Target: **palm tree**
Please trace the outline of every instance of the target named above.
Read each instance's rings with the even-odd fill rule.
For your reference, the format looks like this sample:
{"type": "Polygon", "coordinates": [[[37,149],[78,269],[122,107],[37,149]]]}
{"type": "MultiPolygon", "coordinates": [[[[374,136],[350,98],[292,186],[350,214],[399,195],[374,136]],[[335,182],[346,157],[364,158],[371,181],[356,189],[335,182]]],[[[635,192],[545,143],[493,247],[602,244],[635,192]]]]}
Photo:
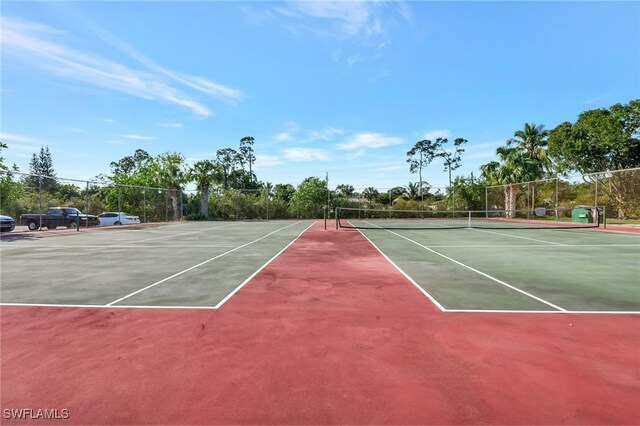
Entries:
{"type": "Polygon", "coordinates": [[[496,152],[501,162],[493,161],[481,166],[482,175],[494,185],[504,185],[506,216],[510,218],[514,217],[514,210],[516,210],[516,205],[517,183],[530,180],[536,169],[537,163],[533,161],[524,153],[515,148],[508,145],[497,148],[496,152]]]}
{"type": "Polygon", "coordinates": [[[219,165],[210,160],[202,160],[193,164],[189,170],[187,175],[188,179],[195,182],[197,188],[200,192],[201,196],[201,213],[204,217],[208,217],[208,204],[210,188],[212,184],[219,183],[222,179],[220,167],[219,165]]]}
{"type": "Polygon", "coordinates": [[[368,187],[363,190],[362,195],[369,200],[369,206],[371,207],[372,200],[377,197],[379,196],[379,192],[373,187],[368,187]]]}
{"type": "MultiPolygon", "coordinates": [[[[544,129],[544,125],[537,125],[534,123],[525,123],[524,129],[516,131],[513,138],[507,141],[507,146],[512,147],[524,154],[533,162],[538,164],[535,165],[531,164],[532,172],[531,180],[536,180],[542,178],[544,174],[551,166],[551,161],[547,155],[546,148],[548,144],[547,140],[548,132],[544,129]]],[[[531,199],[531,208],[535,207],[535,183],[531,185],[532,196],[531,199]]]]}
{"type": "Polygon", "coordinates": [[[420,184],[419,182],[412,183],[410,182],[406,188],[403,194],[402,193],[403,197],[409,200],[420,200],[421,197],[420,184]]]}
{"type": "Polygon", "coordinates": [[[156,176],[160,183],[160,185],[169,189],[169,195],[172,201],[173,213],[173,220],[178,220],[178,195],[182,188],[182,185],[185,181],[184,162],[184,158],[181,154],[168,152],[158,156],[156,166],[156,176]]]}

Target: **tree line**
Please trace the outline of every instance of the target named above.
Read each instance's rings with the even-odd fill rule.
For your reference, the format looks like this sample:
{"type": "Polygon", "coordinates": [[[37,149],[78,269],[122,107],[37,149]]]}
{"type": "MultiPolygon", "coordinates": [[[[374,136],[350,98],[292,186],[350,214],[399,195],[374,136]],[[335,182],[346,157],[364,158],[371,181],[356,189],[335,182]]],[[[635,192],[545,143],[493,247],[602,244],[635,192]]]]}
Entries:
{"type": "MultiPolygon", "coordinates": [[[[188,166],[183,155],[176,152],[167,152],[154,156],[142,149],[111,163],[109,174],[96,176],[96,181],[109,181],[111,185],[81,188],[73,184],[64,184],[55,179],[42,179],[37,176],[56,176],[48,146],[34,153],[30,163],[30,175],[16,182],[12,175],[18,169],[6,165],[0,156],[0,209],[5,210],[25,191],[44,193],[47,203],[64,203],[72,199],[101,209],[133,211],[154,195],[138,190],[143,187],[165,189],[162,194],[170,203],[171,218],[206,219],[300,218],[319,217],[328,201],[330,210],[337,206],[360,206],[401,209],[485,209],[485,186],[504,185],[504,209],[515,210],[519,189],[517,183],[567,175],[576,172],[586,175],[596,172],[640,167],[640,99],[624,104],[582,112],[575,122],[564,122],[549,131],[542,124],[528,123],[496,150],[497,159],[480,166],[480,176],[452,176],[453,172],[461,166],[466,138],[457,138],[450,142],[447,138],[425,139],[419,141],[406,153],[409,172],[418,174],[419,181],[381,191],[370,187],[358,192],[351,184],[341,184],[329,192],[326,179],[309,177],[297,185],[259,181],[253,169],[256,159],[254,149],[255,139],[249,135],[240,139],[238,146],[218,149],[214,158],[200,160],[188,166]],[[435,161],[441,161],[450,183],[445,190],[432,192],[432,186],[421,178],[423,171],[435,161]],[[190,182],[196,183],[197,194],[186,194],[183,187],[190,182]]],[[[639,196],[633,192],[629,196],[621,187],[629,187],[628,183],[611,181],[609,187],[610,201],[622,206],[617,212],[623,216],[640,216],[631,198],[639,196]]],[[[538,192],[545,192],[545,188],[531,185],[531,204],[526,208],[534,208],[538,192]]],[[[580,185],[576,183],[573,192],[580,192],[580,185]]],[[[0,152],[8,146],[0,141],[0,152]]]]}

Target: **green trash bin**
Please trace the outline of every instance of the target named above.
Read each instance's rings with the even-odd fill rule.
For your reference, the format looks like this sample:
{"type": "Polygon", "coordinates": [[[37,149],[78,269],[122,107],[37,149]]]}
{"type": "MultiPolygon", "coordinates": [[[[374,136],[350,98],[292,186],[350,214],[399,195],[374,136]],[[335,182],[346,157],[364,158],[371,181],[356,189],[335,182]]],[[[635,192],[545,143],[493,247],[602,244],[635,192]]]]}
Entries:
{"type": "Polygon", "coordinates": [[[572,209],[572,223],[593,223],[593,218],[591,212],[591,210],[584,207],[577,207],[572,209]]]}

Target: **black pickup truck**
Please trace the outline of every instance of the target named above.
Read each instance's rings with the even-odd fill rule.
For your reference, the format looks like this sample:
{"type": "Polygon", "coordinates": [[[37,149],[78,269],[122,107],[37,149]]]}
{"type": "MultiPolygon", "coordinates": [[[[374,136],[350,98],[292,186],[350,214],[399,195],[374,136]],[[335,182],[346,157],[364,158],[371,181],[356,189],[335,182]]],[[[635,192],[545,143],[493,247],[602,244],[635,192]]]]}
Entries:
{"type": "Polygon", "coordinates": [[[45,227],[51,230],[55,229],[59,226],[69,228],[76,228],[78,225],[82,227],[90,227],[99,225],[99,220],[97,216],[84,214],[75,208],[69,207],[53,207],[48,209],[47,214],[24,214],[20,216],[20,223],[27,226],[29,230],[36,230],[42,227],[45,227]]]}

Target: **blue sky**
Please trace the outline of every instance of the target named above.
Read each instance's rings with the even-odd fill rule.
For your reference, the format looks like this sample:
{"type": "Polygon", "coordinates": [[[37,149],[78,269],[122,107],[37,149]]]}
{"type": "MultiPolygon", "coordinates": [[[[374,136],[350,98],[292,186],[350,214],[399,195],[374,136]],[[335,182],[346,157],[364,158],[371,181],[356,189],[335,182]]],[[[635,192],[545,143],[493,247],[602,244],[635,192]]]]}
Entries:
{"type": "MultiPolygon", "coordinates": [[[[418,139],[441,137],[468,139],[459,174],[479,173],[479,166],[495,158],[495,150],[527,122],[542,123],[549,129],[589,109],[605,107],[640,97],[640,2],[204,2],[8,2],[2,2],[1,138],[10,146],[4,153],[5,161],[27,172],[30,156],[44,145],[49,145],[58,176],[83,179],[109,172],[109,164],[141,148],[153,155],[168,151],[182,152],[189,163],[214,156],[217,148],[236,147],[243,136],[255,137],[256,173],[261,181],[298,184],[307,176],[329,177],[331,188],[346,182],[360,189],[369,186],[388,188],[419,180],[409,172],[405,154],[418,139]]],[[[424,170],[424,179],[435,187],[447,185],[447,175],[439,161],[424,170]]]]}

